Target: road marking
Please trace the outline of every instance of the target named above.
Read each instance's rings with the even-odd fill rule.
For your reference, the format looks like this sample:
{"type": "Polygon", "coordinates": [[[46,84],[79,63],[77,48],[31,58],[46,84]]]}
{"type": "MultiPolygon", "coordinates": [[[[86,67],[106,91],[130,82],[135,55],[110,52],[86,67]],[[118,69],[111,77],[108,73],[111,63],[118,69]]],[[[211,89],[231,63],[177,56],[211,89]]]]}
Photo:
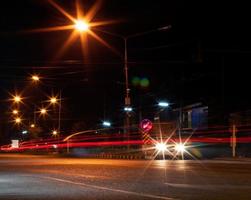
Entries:
{"type": "MultiPolygon", "coordinates": [[[[91,178],[95,179],[96,178],[101,179],[99,178],[106,179],[112,179],[111,177],[105,176],[101,176],[91,175],[81,174],[71,173],[61,172],[57,170],[47,170],[47,173],[55,174],[59,174],[73,176],[84,178],[91,178]]],[[[43,173],[45,171],[43,170],[35,170],[37,169],[31,171],[43,173]]]]}
{"type": "Polygon", "coordinates": [[[177,199],[161,196],[154,195],[150,194],[146,194],[130,191],[125,190],[117,189],[106,187],[94,185],[84,183],[76,182],[64,179],[50,177],[44,176],[30,176],[33,177],[45,179],[51,180],[64,183],[72,184],[80,186],[87,187],[92,189],[105,190],[113,192],[122,193],[130,195],[132,195],[144,197],[156,199],[171,200],[177,200],[177,199]]]}
{"type": "Polygon", "coordinates": [[[204,185],[200,184],[202,185],[196,184],[186,184],[170,183],[164,183],[167,185],[173,187],[180,188],[197,189],[210,189],[208,190],[217,189],[251,189],[251,186],[241,185],[228,185],[230,184],[223,185],[225,184],[221,185],[216,185],[216,184],[214,185],[210,184],[212,185],[206,184],[204,185]]]}

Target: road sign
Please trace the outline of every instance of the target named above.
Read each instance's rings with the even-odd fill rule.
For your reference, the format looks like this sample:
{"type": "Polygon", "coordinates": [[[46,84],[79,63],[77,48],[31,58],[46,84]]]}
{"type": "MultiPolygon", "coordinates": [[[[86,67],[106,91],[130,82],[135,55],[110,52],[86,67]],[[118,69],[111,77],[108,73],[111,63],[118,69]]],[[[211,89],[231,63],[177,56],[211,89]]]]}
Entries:
{"type": "Polygon", "coordinates": [[[144,132],[148,132],[152,129],[153,125],[151,121],[149,119],[145,119],[140,122],[140,127],[143,131],[144,132]]]}

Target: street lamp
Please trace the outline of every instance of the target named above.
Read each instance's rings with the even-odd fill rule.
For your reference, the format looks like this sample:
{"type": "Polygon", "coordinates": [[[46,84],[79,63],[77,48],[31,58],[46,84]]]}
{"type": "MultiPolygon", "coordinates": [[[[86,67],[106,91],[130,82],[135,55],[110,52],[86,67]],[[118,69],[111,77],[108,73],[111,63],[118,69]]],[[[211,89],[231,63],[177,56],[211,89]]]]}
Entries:
{"type": "Polygon", "coordinates": [[[89,30],[89,26],[91,26],[84,20],[76,20],[75,25],[76,26],[74,26],[76,30],[78,30],[80,32],[84,32],[89,30]]]}
{"type": "Polygon", "coordinates": [[[20,117],[16,117],[18,118],[14,118],[16,119],[14,120],[16,124],[20,124],[22,120],[20,117]]]}
{"type": "Polygon", "coordinates": [[[40,114],[44,115],[47,114],[47,110],[45,108],[41,108],[40,110],[40,114]]]}
{"type": "Polygon", "coordinates": [[[124,43],[124,65],[125,83],[125,97],[124,104],[125,102],[124,111],[126,111],[126,127],[129,127],[130,122],[129,120],[130,116],[130,112],[132,111],[131,105],[130,90],[129,86],[128,69],[128,51],[127,47],[128,39],[129,39],[152,33],[154,32],[166,30],[168,30],[172,27],[169,25],[167,26],[166,26],[151,30],[147,31],[141,32],[134,34],[126,36],[121,35],[114,33],[109,32],[94,28],[93,29],[106,34],[119,38],[123,39],[124,43]]]}
{"type": "Polygon", "coordinates": [[[164,101],[160,101],[159,103],[158,101],[158,106],[162,108],[165,108],[169,106],[169,103],[164,101]]]}
{"type": "Polygon", "coordinates": [[[13,99],[14,103],[20,103],[22,99],[19,95],[15,95],[14,97],[13,95],[13,99]]]}
{"type": "Polygon", "coordinates": [[[50,101],[51,104],[56,104],[58,101],[59,100],[55,97],[51,97],[49,101],[50,101]]]}
{"type": "Polygon", "coordinates": [[[30,127],[33,128],[35,127],[35,124],[31,124],[30,127]]]}
{"type": "Polygon", "coordinates": [[[112,124],[108,121],[103,121],[103,126],[106,127],[110,127],[111,125],[112,124]]]}
{"type": "Polygon", "coordinates": [[[13,114],[16,115],[20,112],[19,111],[15,109],[15,110],[12,111],[13,114]]]}
{"type": "Polygon", "coordinates": [[[131,108],[133,107],[128,106],[124,107],[124,111],[129,112],[130,112],[134,109],[131,108]]]}
{"type": "Polygon", "coordinates": [[[58,132],[55,130],[53,130],[52,133],[53,136],[57,136],[58,132]]]}
{"type": "Polygon", "coordinates": [[[31,79],[33,80],[31,81],[38,82],[40,79],[41,78],[37,75],[32,75],[31,79]]]}

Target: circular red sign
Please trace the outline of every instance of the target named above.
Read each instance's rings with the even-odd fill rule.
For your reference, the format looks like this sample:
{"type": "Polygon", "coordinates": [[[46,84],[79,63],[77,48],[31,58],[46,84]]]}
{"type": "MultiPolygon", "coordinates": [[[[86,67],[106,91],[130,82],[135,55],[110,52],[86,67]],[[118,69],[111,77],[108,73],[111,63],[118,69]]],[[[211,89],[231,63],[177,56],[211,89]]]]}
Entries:
{"type": "Polygon", "coordinates": [[[153,125],[151,121],[147,119],[145,119],[141,121],[140,124],[140,128],[145,132],[147,132],[151,130],[153,126],[153,125]]]}

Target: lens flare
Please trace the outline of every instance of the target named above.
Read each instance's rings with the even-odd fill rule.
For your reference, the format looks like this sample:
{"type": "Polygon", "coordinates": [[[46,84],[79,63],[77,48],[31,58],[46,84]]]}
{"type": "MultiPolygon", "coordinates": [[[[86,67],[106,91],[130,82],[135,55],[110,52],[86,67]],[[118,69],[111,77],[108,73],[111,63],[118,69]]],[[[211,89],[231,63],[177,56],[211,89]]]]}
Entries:
{"type": "Polygon", "coordinates": [[[158,143],[155,145],[155,149],[159,152],[163,152],[167,150],[167,145],[164,143],[158,143]]]}
{"type": "Polygon", "coordinates": [[[180,153],[184,153],[186,150],[186,148],[184,144],[180,143],[176,144],[175,145],[175,150],[180,153]]]}
{"type": "Polygon", "coordinates": [[[13,101],[16,103],[22,102],[21,101],[21,97],[17,95],[13,97],[13,101]]]}
{"type": "Polygon", "coordinates": [[[81,32],[88,31],[89,29],[89,24],[83,20],[77,20],[75,23],[75,29],[81,32]]]}
{"type": "Polygon", "coordinates": [[[101,7],[103,1],[97,1],[91,8],[84,12],[81,4],[79,0],[76,0],[76,16],[72,16],[69,12],[60,5],[53,0],[47,1],[57,10],[62,14],[69,20],[71,21],[71,24],[59,26],[55,26],[44,28],[35,29],[28,31],[24,31],[33,33],[40,32],[63,31],[72,30],[72,33],[64,43],[54,58],[56,60],[60,58],[68,47],[80,36],[80,40],[84,59],[86,62],[88,55],[88,40],[87,36],[91,36],[103,45],[107,47],[112,51],[119,55],[118,51],[110,45],[99,36],[91,30],[91,27],[97,27],[118,22],[117,20],[101,21],[95,21],[93,20],[97,13],[101,7]]]}

